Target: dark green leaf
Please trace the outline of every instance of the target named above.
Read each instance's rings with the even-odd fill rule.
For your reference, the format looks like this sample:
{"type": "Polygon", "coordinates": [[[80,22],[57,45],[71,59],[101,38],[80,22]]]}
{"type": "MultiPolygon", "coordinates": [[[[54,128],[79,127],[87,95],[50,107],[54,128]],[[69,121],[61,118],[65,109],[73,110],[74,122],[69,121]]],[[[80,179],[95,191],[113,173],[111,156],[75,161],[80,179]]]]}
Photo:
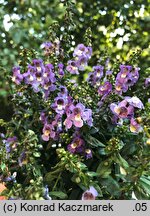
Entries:
{"type": "Polygon", "coordinates": [[[49,193],[51,195],[49,196],[54,196],[59,198],[62,199],[67,199],[68,198],[67,194],[61,191],[53,191],[49,193]]]}
{"type": "Polygon", "coordinates": [[[127,161],[118,153],[117,152],[114,156],[114,161],[119,164],[119,165],[125,169],[128,169],[129,167],[129,165],[127,161]]]}
{"type": "Polygon", "coordinates": [[[100,141],[94,137],[89,135],[87,135],[86,138],[85,138],[88,144],[94,147],[100,147],[98,146],[102,147],[105,147],[105,145],[100,141]]]}

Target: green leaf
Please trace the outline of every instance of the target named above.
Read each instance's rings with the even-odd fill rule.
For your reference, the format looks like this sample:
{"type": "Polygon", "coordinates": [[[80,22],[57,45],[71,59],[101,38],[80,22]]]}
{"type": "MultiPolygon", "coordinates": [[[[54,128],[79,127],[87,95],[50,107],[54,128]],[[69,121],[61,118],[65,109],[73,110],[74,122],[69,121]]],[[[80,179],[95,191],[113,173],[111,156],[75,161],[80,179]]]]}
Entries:
{"type": "Polygon", "coordinates": [[[146,193],[150,195],[150,179],[144,176],[141,176],[140,180],[138,182],[139,186],[141,186],[144,190],[146,193]]]}
{"type": "Polygon", "coordinates": [[[134,189],[134,191],[135,195],[138,200],[148,200],[149,199],[149,195],[148,197],[144,192],[143,189],[138,186],[137,185],[134,189]]]}
{"type": "Polygon", "coordinates": [[[87,175],[91,177],[99,176],[99,174],[95,172],[87,172],[87,175]]]}
{"type": "Polygon", "coordinates": [[[125,145],[124,146],[122,150],[122,153],[125,155],[133,155],[137,149],[138,148],[138,144],[137,146],[134,142],[130,142],[132,143],[129,143],[125,145]]]}
{"type": "Polygon", "coordinates": [[[119,197],[117,196],[120,196],[121,191],[120,190],[120,186],[118,182],[113,178],[110,176],[109,177],[101,180],[101,184],[105,187],[106,187],[106,189],[111,195],[119,197]]]}
{"type": "Polygon", "coordinates": [[[106,155],[105,149],[103,148],[99,148],[98,151],[99,154],[102,155],[106,155]]]}
{"type": "Polygon", "coordinates": [[[81,169],[82,170],[87,170],[87,166],[83,163],[82,162],[78,162],[77,165],[77,167],[81,169]]]}
{"type": "Polygon", "coordinates": [[[105,147],[105,145],[97,139],[95,137],[88,135],[87,135],[85,139],[89,145],[93,146],[94,147],[100,147],[98,146],[102,147],[105,147]]]}
{"type": "Polygon", "coordinates": [[[100,130],[98,128],[94,127],[92,127],[91,131],[90,129],[90,134],[94,134],[98,132],[100,130]]]}
{"type": "Polygon", "coordinates": [[[0,166],[2,171],[4,171],[6,167],[7,166],[3,163],[2,162],[0,166]]]}
{"type": "Polygon", "coordinates": [[[39,152],[34,152],[33,155],[35,157],[40,157],[41,155],[41,153],[39,152]]]}
{"type": "Polygon", "coordinates": [[[61,191],[53,191],[49,193],[51,195],[49,196],[54,196],[59,198],[62,199],[67,199],[68,198],[67,194],[61,191]]]}
{"type": "Polygon", "coordinates": [[[6,90],[2,89],[1,91],[0,89],[0,96],[4,96],[3,97],[7,96],[8,92],[6,90]]]}
{"type": "Polygon", "coordinates": [[[117,152],[114,156],[114,161],[119,164],[119,165],[125,169],[128,169],[129,167],[129,165],[127,161],[118,153],[117,152]]]}
{"type": "Polygon", "coordinates": [[[100,163],[98,167],[96,172],[98,173],[101,178],[107,178],[111,173],[110,163],[109,165],[108,162],[109,161],[104,161],[100,163]]]}
{"type": "Polygon", "coordinates": [[[103,194],[101,189],[99,185],[95,183],[92,183],[92,185],[97,191],[99,195],[97,196],[102,197],[103,197],[103,194]]]}

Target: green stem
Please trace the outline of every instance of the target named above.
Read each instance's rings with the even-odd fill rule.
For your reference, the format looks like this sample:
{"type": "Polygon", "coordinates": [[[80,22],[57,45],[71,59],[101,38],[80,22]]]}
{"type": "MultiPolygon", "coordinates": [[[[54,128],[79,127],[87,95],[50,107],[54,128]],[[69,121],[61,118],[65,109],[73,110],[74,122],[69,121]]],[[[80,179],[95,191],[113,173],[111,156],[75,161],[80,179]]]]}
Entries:
{"type": "Polygon", "coordinates": [[[52,191],[55,191],[55,189],[59,180],[62,173],[63,172],[60,172],[55,183],[53,188],[52,191]]]}

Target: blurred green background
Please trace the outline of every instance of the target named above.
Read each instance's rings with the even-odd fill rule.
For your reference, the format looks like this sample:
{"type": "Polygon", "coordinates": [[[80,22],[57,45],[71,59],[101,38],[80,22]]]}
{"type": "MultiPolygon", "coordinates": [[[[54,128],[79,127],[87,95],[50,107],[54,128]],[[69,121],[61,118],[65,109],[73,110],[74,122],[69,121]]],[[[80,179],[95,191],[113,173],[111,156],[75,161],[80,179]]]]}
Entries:
{"type": "Polygon", "coordinates": [[[83,36],[85,33],[86,29],[90,27],[92,31],[92,46],[94,51],[93,58],[93,62],[107,51],[112,58],[121,62],[124,63],[134,51],[141,49],[142,51],[140,58],[138,59],[138,63],[141,69],[141,74],[144,78],[145,74],[144,71],[149,67],[148,63],[150,62],[150,39],[149,35],[150,29],[150,0],[96,0],[98,1],[90,0],[71,0],[73,1],[64,0],[0,0],[0,69],[1,67],[0,76],[0,104],[1,109],[0,114],[0,118],[9,119],[12,113],[12,110],[9,103],[10,102],[9,91],[10,87],[7,79],[7,75],[11,75],[11,68],[17,63],[20,58],[20,52],[25,48],[38,50],[42,42],[47,41],[49,36],[50,26],[57,21],[59,22],[61,27],[58,31],[62,32],[64,31],[65,19],[67,19],[67,14],[73,14],[72,20],[75,25],[74,29],[68,25],[68,29],[71,28],[72,40],[72,45],[74,46],[79,43],[83,43],[83,36]],[[73,2],[74,4],[69,8],[65,7],[66,2],[73,2]]]}

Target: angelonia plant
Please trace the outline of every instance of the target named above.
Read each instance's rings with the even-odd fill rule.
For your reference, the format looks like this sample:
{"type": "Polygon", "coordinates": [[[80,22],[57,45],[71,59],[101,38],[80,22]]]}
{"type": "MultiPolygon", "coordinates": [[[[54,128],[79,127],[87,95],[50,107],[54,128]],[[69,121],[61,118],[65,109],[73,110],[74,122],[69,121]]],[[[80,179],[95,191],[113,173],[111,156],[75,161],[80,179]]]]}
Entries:
{"type": "Polygon", "coordinates": [[[42,54],[32,53],[28,58],[28,50],[18,65],[13,67],[11,76],[12,88],[12,102],[14,105],[14,113],[10,122],[6,122],[1,119],[0,123],[5,129],[5,133],[1,133],[0,164],[0,180],[5,186],[5,190],[0,194],[7,199],[38,199],[42,200],[61,199],[80,199],[84,200],[107,199],[150,199],[150,101],[149,97],[150,77],[147,77],[143,83],[143,97],[139,98],[136,94],[136,86],[140,77],[140,68],[134,65],[118,63],[112,63],[108,57],[97,61],[97,64],[91,66],[92,53],[92,49],[91,45],[79,44],[72,51],[66,51],[61,43],[60,37],[53,41],[46,41],[41,46],[42,54]]]}

